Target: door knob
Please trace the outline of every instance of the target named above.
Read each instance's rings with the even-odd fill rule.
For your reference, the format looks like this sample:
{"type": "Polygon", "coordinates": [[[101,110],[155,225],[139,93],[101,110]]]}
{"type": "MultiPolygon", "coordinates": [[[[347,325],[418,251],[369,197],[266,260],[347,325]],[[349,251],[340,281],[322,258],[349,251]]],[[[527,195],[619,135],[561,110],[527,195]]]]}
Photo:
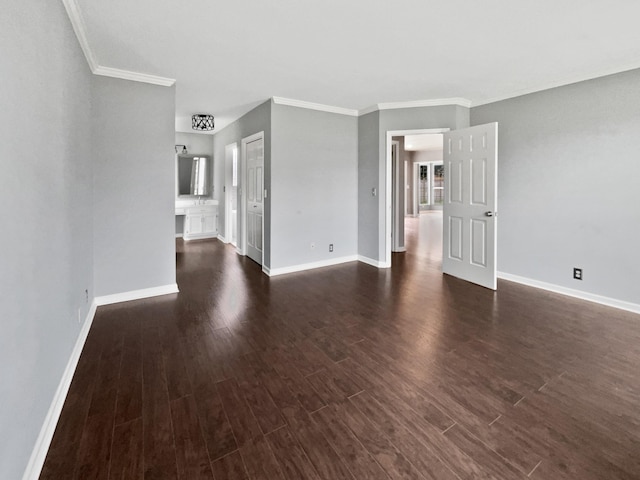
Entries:
{"type": "Polygon", "coordinates": [[[490,211],[486,211],[488,212],[485,212],[485,216],[489,217],[493,217],[494,216],[494,212],[490,211]]]}

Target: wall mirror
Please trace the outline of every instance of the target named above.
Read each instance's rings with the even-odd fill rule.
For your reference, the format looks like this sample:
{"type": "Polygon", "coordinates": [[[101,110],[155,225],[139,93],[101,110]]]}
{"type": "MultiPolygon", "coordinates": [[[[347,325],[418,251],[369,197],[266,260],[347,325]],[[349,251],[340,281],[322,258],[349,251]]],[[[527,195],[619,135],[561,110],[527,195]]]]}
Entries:
{"type": "Polygon", "coordinates": [[[211,192],[212,176],[212,166],[211,157],[204,155],[179,154],[176,160],[176,195],[181,198],[188,197],[196,197],[209,196],[211,192]]]}

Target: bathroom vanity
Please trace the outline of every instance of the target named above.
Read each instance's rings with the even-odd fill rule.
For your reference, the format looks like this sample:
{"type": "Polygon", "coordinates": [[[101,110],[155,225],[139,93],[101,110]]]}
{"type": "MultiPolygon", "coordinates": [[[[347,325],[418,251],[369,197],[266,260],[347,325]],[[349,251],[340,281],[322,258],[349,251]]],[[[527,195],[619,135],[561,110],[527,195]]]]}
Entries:
{"type": "Polygon", "coordinates": [[[175,216],[183,216],[183,240],[191,240],[217,237],[218,201],[213,199],[213,180],[212,176],[213,170],[212,160],[210,156],[194,154],[181,154],[176,156],[176,191],[175,216]]]}

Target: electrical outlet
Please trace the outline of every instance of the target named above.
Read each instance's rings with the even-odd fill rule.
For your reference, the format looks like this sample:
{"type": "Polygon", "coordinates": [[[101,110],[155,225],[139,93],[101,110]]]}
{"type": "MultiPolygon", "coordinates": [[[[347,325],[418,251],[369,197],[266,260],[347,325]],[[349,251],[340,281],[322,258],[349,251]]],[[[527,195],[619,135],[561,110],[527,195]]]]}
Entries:
{"type": "Polygon", "coordinates": [[[312,249],[315,249],[315,244],[313,241],[310,245],[311,250],[312,249]]]}
{"type": "Polygon", "coordinates": [[[582,268],[574,268],[573,271],[573,278],[577,280],[581,280],[583,279],[583,275],[582,268]]]}
{"type": "Polygon", "coordinates": [[[89,297],[88,293],[88,289],[85,289],[85,303],[88,304],[89,297]]]}
{"type": "Polygon", "coordinates": [[[333,252],[334,251],[334,247],[333,244],[329,244],[329,252],[333,252]]]}

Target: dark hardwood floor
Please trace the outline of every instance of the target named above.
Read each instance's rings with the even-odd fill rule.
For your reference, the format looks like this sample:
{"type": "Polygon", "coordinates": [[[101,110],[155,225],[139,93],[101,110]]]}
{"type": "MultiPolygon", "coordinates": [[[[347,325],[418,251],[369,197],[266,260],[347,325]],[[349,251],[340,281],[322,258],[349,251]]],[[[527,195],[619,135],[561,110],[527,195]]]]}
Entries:
{"type": "Polygon", "coordinates": [[[216,240],[177,244],[179,294],[99,308],[79,363],[41,477],[47,479],[389,479],[640,479],[640,316],[503,281],[496,293],[441,274],[438,259],[420,241],[420,219],[408,220],[407,254],[394,254],[392,270],[380,270],[358,262],[272,278],[264,276],[257,265],[216,240]]]}

